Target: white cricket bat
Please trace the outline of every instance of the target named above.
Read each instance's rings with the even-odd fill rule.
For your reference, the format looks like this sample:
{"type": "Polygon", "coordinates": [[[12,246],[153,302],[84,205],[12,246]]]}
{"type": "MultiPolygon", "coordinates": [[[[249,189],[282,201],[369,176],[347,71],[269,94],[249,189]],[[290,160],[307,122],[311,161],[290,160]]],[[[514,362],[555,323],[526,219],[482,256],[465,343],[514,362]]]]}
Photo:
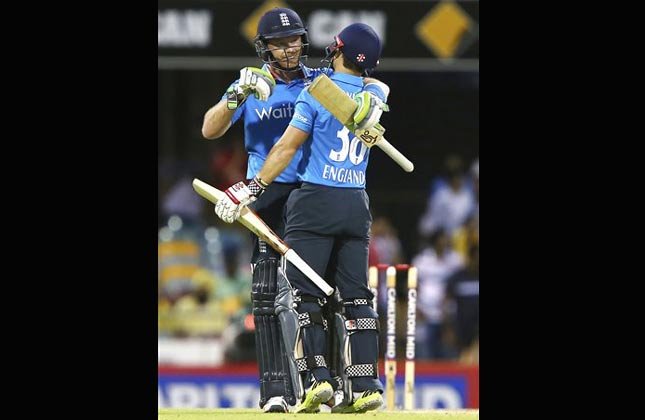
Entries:
{"type": "MultiPolygon", "coordinates": [[[[252,210],[246,207],[242,211],[238,221],[263,240],[295,266],[322,290],[328,297],[334,293],[334,289],[326,282],[292,249],[273,232],[259,216],[252,210]]],[[[210,185],[196,178],[192,182],[194,190],[201,196],[214,204],[224,197],[225,193],[210,185]]]]}
{"type": "MultiPolygon", "coordinates": [[[[324,74],[320,74],[312,83],[308,88],[309,93],[317,100],[336,118],[344,125],[351,129],[353,122],[353,115],[358,105],[339,87],[324,74]]],[[[411,172],[415,169],[413,163],[402,154],[390,143],[383,136],[384,129],[379,123],[375,127],[369,130],[357,130],[353,133],[366,144],[370,148],[374,145],[379,147],[407,172],[411,172]]]]}

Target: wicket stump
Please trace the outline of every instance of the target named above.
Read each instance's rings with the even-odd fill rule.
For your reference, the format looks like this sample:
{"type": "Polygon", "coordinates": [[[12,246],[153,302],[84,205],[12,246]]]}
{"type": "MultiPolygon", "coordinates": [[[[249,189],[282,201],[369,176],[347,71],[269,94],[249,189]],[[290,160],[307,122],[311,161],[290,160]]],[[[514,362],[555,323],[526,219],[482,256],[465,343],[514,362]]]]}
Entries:
{"type": "Polygon", "coordinates": [[[396,329],[396,277],[398,271],[407,271],[407,285],[408,289],[405,357],[404,406],[405,410],[414,410],[415,373],[416,312],[417,298],[417,268],[406,264],[391,265],[381,264],[369,268],[369,286],[375,294],[375,309],[378,293],[379,271],[386,270],[386,335],[385,368],[386,383],[385,389],[387,409],[394,410],[396,398],[396,329]]]}

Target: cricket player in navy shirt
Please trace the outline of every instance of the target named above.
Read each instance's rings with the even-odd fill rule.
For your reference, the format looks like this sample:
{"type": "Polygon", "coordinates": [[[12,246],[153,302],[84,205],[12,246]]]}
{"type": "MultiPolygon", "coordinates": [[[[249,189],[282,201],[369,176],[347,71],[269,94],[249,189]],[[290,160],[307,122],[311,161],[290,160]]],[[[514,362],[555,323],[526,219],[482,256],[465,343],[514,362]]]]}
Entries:
{"type": "MultiPolygon", "coordinates": [[[[209,109],[204,118],[202,133],[205,138],[214,139],[223,136],[230,127],[241,118],[244,122],[245,144],[248,155],[247,179],[253,179],[264,163],[269,152],[288,126],[294,113],[296,97],[320,72],[331,73],[330,68],[313,69],[302,64],[301,60],[307,56],[308,46],[307,30],[295,11],[284,8],[274,8],[264,14],[258,24],[258,31],[255,43],[256,52],[265,64],[262,68],[248,67],[241,69],[239,79],[231,84],[218,104],[209,109]]],[[[277,289],[276,280],[279,254],[256,237],[252,260],[253,274],[252,296],[256,344],[260,383],[260,406],[266,412],[286,412],[297,403],[289,380],[288,363],[274,306],[277,289]]],[[[281,237],[284,233],[283,209],[289,194],[301,184],[296,169],[303,153],[299,149],[294,152],[293,159],[275,179],[270,188],[251,206],[270,227],[281,237]]],[[[387,86],[374,79],[366,79],[364,90],[373,92],[382,99],[387,86]]]]}
{"type": "MultiPolygon", "coordinates": [[[[302,186],[289,195],[285,213],[286,223],[284,239],[316,272],[338,288],[351,330],[349,334],[350,357],[346,372],[351,381],[351,404],[342,408],[342,412],[364,412],[378,409],[383,403],[383,387],[378,378],[378,317],[372,306],[373,297],[367,281],[368,247],[371,216],[365,182],[370,149],[357,138],[314,99],[305,88],[296,101],[294,113],[289,126],[270,152],[264,164],[251,181],[237,183],[226,190],[227,198],[217,203],[215,213],[229,224],[237,219],[243,207],[255,201],[295,161],[302,186]]],[[[389,90],[386,85],[380,86],[381,98],[364,89],[362,76],[368,75],[378,64],[381,52],[381,41],[369,25],[357,23],[344,28],[327,49],[327,57],[334,71],[330,73],[330,79],[359,103],[353,122],[359,127],[370,128],[377,123],[383,111],[389,90]]],[[[314,379],[297,411],[314,412],[333,395],[332,379],[325,356],[327,352],[326,321],[320,314],[327,297],[294,266],[286,263],[286,278],[295,295],[297,316],[301,326],[299,335],[304,353],[299,370],[314,379]]]]}

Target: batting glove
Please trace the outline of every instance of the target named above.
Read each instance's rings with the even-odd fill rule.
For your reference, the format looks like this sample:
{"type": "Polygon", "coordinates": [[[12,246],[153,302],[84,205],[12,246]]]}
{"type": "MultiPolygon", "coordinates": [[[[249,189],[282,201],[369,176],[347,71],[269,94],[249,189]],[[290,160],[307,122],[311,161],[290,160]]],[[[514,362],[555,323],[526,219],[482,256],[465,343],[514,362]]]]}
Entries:
{"type": "Polygon", "coordinates": [[[354,127],[360,130],[368,130],[375,126],[379,121],[381,116],[384,111],[389,111],[389,106],[371,92],[363,91],[355,95],[354,100],[358,105],[353,115],[354,127]]]}
{"type": "Polygon", "coordinates": [[[273,77],[269,72],[259,68],[251,67],[245,67],[240,70],[240,75],[239,80],[229,87],[227,91],[227,105],[228,109],[232,110],[236,109],[252,94],[261,101],[265,101],[269,98],[276,83],[273,77]]]}
{"type": "Polygon", "coordinates": [[[226,197],[218,201],[215,207],[215,212],[225,223],[232,223],[239,218],[242,210],[251,203],[255,201],[265,190],[267,186],[259,178],[255,177],[248,184],[243,181],[237,183],[225,190],[226,197]]]}

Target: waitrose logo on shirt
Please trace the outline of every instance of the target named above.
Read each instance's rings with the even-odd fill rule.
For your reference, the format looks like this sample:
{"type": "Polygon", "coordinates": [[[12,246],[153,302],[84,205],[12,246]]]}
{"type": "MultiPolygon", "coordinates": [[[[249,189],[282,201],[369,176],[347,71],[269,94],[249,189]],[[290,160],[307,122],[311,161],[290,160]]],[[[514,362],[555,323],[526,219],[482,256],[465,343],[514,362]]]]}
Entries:
{"type": "Polygon", "coordinates": [[[263,107],[260,109],[254,109],[260,120],[275,118],[276,119],[288,118],[292,118],[294,106],[290,103],[285,106],[280,107],[274,109],[272,106],[267,109],[263,107]]]}

